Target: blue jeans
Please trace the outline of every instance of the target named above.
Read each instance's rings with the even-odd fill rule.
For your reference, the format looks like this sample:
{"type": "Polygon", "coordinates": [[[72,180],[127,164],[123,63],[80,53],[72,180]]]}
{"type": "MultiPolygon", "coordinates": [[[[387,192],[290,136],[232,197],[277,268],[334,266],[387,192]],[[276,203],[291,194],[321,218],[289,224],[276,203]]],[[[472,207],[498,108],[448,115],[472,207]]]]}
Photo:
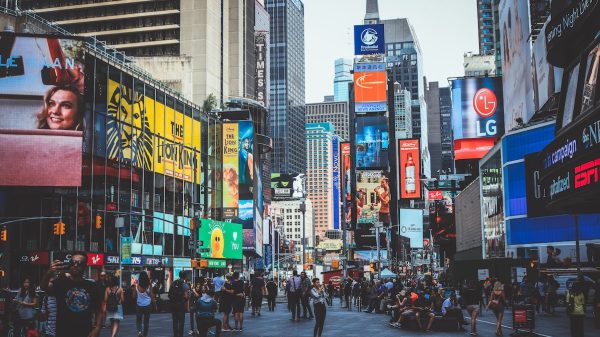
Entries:
{"type": "Polygon", "coordinates": [[[142,333],[144,337],[148,336],[149,325],[149,321],[151,310],[151,305],[150,305],[143,307],[137,306],[136,309],[136,329],[138,333],[142,333]],[[142,318],[143,320],[143,327],[142,324],[142,318]]]}
{"type": "Polygon", "coordinates": [[[173,331],[174,337],[183,337],[184,329],[185,317],[186,311],[185,313],[185,308],[182,306],[173,306],[172,309],[173,331]]]}

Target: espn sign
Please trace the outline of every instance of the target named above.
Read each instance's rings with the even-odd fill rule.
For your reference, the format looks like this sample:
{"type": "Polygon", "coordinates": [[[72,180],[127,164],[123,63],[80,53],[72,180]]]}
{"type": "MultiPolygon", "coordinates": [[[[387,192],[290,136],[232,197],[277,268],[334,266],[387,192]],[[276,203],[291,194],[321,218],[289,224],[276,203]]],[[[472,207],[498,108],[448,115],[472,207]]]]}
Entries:
{"type": "Polygon", "coordinates": [[[575,179],[574,177],[575,185],[575,189],[582,188],[599,182],[599,176],[600,158],[597,159],[589,161],[579,166],[575,167],[575,179]]]}

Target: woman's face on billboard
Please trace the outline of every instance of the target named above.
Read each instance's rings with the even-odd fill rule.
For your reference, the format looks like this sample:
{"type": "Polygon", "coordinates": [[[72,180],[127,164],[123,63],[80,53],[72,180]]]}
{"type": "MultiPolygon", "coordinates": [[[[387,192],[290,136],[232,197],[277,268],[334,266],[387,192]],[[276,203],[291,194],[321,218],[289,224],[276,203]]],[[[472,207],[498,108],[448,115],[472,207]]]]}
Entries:
{"type": "Polygon", "coordinates": [[[73,128],[77,120],[78,107],[77,104],[77,96],[72,92],[64,90],[58,90],[48,99],[47,106],[47,115],[46,119],[49,129],[58,130],[68,130],[73,128]]]}

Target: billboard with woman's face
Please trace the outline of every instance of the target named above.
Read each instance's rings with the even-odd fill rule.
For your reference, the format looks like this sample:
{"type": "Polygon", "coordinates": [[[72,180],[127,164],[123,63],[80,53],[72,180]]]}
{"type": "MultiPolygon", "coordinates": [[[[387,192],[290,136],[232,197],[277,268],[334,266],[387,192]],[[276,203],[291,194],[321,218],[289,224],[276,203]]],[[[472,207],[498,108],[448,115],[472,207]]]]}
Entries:
{"type": "Polygon", "coordinates": [[[16,34],[7,32],[0,32],[0,144],[0,185],[33,186],[81,186],[82,144],[85,105],[83,98],[85,77],[84,60],[84,42],[78,39],[16,34]]]}

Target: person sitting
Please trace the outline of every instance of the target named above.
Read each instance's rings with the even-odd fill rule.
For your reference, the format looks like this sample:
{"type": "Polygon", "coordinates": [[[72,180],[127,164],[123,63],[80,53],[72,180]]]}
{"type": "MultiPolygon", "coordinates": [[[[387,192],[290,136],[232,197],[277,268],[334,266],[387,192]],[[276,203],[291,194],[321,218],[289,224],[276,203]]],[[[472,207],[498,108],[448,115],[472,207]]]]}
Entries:
{"type": "Polygon", "coordinates": [[[204,292],[202,296],[196,303],[195,308],[197,320],[197,326],[199,333],[199,337],[206,337],[209,327],[215,326],[216,329],[215,336],[219,337],[221,333],[221,321],[215,318],[215,312],[217,309],[217,302],[213,299],[214,291],[211,289],[205,293],[204,292]]]}
{"type": "Polygon", "coordinates": [[[407,308],[407,304],[410,302],[404,290],[401,290],[396,296],[396,304],[388,306],[388,309],[392,311],[392,318],[389,324],[395,327],[400,327],[402,314],[407,308]]]}
{"type": "Polygon", "coordinates": [[[458,330],[464,331],[465,330],[462,326],[467,324],[464,318],[463,312],[458,306],[457,298],[454,292],[442,303],[442,315],[445,317],[456,317],[458,321],[458,330]]]}
{"type": "Polygon", "coordinates": [[[420,330],[424,329],[423,328],[421,322],[421,317],[425,317],[429,318],[427,326],[428,327],[424,330],[428,332],[431,331],[431,327],[435,318],[435,314],[433,312],[433,303],[432,298],[429,292],[425,291],[420,293],[419,296],[414,305],[414,307],[417,324],[420,330]]]}

